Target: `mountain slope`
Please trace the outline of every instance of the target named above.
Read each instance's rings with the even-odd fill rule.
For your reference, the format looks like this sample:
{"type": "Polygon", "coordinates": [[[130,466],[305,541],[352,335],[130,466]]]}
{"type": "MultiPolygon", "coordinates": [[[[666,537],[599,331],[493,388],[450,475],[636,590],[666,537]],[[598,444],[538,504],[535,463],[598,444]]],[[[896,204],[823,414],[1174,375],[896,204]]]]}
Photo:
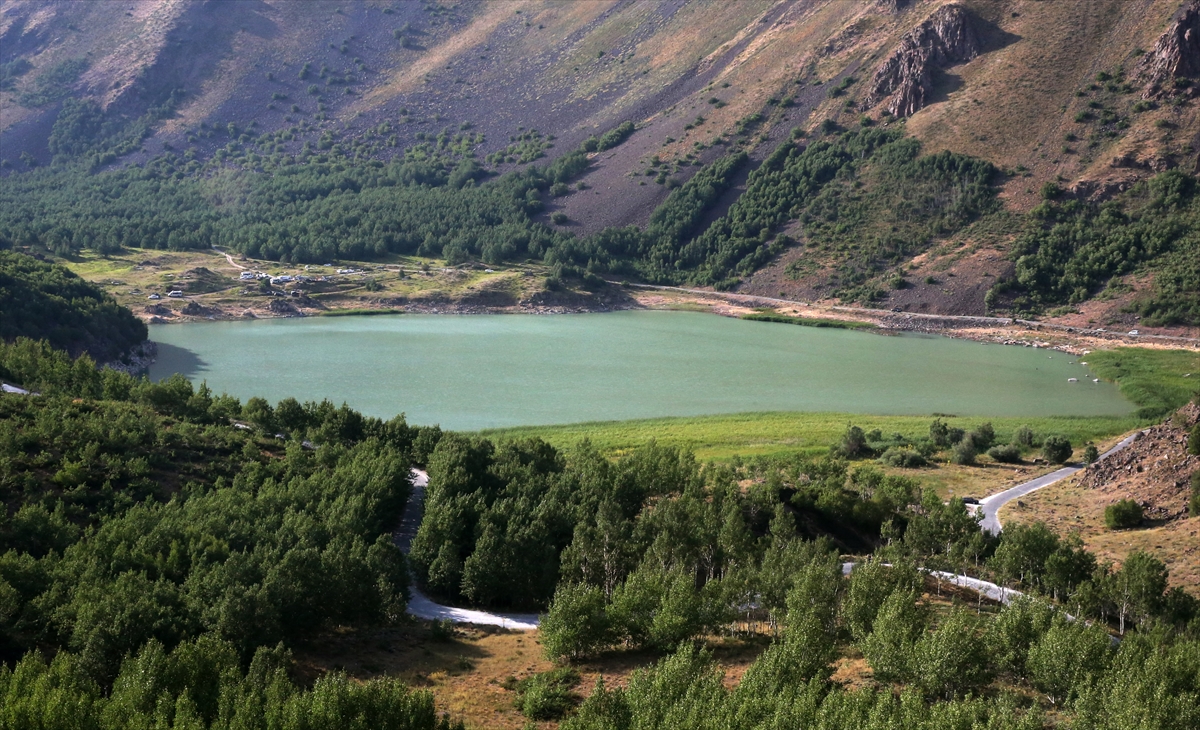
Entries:
{"type": "MultiPolygon", "coordinates": [[[[903,307],[938,312],[983,312],[985,293],[1016,270],[1006,260],[1049,182],[1079,200],[1100,203],[1169,168],[1195,173],[1200,127],[1188,63],[1196,48],[1194,0],[1095,0],[1086,4],[1009,0],[847,2],[830,0],[626,2],[285,2],[281,1],[83,3],[7,0],[0,5],[3,74],[0,128],[6,174],[78,159],[94,172],[169,162],[168,177],[225,174],[230,164],[261,171],[283,156],[305,160],[324,151],[348,162],[426,157],[453,147],[446,169],[475,160],[474,180],[558,158],[628,121],[635,130],[560,177],[563,187],[538,187],[539,204],[526,211],[535,225],[553,224],[554,236],[591,236],[612,226],[645,226],[673,189],[718,159],[745,152],[749,162],[733,172],[692,223],[697,233],[723,216],[747,189],[753,171],[799,128],[809,135],[858,126],[862,118],[894,128],[901,113],[904,133],[920,142],[924,155],[948,151],[996,166],[997,212],[905,247],[905,255],[870,268],[866,289],[903,307]],[[888,294],[892,265],[913,285],[888,294]]],[[[739,276],[744,291],[809,298],[829,295],[818,284],[847,261],[835,251],[823,260],[786,241],[807,241],[804,222],[786,217],[772,225],[766,241],[788,235],[739,276]]],[[[1153,284],[1153,260],[1132,275],[1115,271],[1133,294],[1153,284]]],[[[229,202],[229,184],[199,194],[229,202]]],[[[1121,300],[1101,318],[1123,317],[1121,300]]],[[[872,212],[876,228],[888,217],[872,212]]]]}

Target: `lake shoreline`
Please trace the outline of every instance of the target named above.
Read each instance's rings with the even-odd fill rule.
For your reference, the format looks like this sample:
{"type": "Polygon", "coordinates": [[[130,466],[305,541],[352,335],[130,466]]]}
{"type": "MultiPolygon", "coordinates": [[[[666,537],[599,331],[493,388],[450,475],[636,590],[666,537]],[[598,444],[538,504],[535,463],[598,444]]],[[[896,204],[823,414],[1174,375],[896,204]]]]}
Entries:
{"type": "Polygon", "coordinates": [[[411,422],[461,429],[773,410],[869,412],[903,414],[939,412],[988,415],[1124,414],[1128,408],[1089,382],[1087,397],[1077,398],[1074,383],[1087,381],[1087,372],[1071,356],[1019,348],[982,348],[979,344],[921,333],[893,332],[903,336],[874,338],[840,327],[803,327],[708,316],[709,311],[638,310],[560,317],[445,317],[444,312],[390,317],[312,317],[217,323],[200,328],[152,327],[160,355],[150,374],[157,379],[177,372],[239,397],[258,396],[277,399],[292,393],[346,402],[372,416],[387,417],[406,411],[411,422]],[[1010,393],[997,401],[989,392],[1010,393]]]}
{"type": "MultiPolygon", "coordinates": [[[[1053,323],[995,317],[980,317],[900,312],[839,305],[826,302],[801,302],[734,293],[638,284],[612,285],[592,296],[581,296],[574,292],[563,292],[561,296],[545,296],[503,305],[466,300],[446,301],[380,299],[365,307],[358,301],[352,311],[340,315],[337,307],[307,312],[295,306],[273,308],[247,316],[213,315],[178,318],[173,323],[336,316],[401,315],[548,315],[600,313],[640,310],[698,311],[737,319],[766,312],[790,319],[809,319],[867,325],[864,330],[880,334],[917,333],[996,344],[1051,350],[1079,356],[1098,349],[1132,345],[1153,349],[1200,350],[1200,340],[1187,338],[1079,329],[1053,323]]],[[[164,320],[150,318],[149,324],[167,324],[164,320]]]]}

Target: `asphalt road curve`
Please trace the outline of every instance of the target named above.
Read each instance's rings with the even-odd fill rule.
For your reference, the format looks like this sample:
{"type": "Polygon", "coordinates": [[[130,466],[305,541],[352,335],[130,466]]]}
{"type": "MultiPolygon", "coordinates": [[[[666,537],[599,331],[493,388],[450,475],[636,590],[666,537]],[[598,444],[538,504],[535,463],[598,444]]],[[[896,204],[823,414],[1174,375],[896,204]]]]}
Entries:
{"type": "MultiPolygon", "coordinates": [[[[1055,483],[1081,470],[1083,466],[1068,466],[980,500],[980,509],[984,515],[980,528],[993,534],[999,534],[1003,529],[998,517],[998,511],[1008,502],[1055,483]]],[[[1103,460],[1125,448],[1142,436],[1144,432],[1139,431],[1132,434],[1101,455],[1098,459],[1103,460]]]]}

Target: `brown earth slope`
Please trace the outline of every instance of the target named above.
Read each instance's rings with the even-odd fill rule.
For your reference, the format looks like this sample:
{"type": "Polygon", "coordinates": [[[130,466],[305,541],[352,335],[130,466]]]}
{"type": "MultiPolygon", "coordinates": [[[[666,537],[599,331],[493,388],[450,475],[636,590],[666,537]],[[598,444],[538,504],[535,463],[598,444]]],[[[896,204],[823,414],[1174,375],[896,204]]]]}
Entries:
{"type": "Polygon", "coordinates": [[[1101,559],[1119,563],[1133,550],[1140,549],[1153,553],[1167,564],[1172,582],[1200,596],[1200,518],[1188,517],[1187,504],[1190,494],[1190,475],[1200,469],[1200,458],[1186,453],[1187,431],[1200,420],[1200,407],[1193,403],[1180,411],[1166,423],[1150,428],[1146,434],[1124,451],[1081,472],[1075,477],[1027,496],[1018,504],[1007,506],[1000,515],[1003,523],[1043,520],[1059,534],[1078,532],[1088,548],[1101,559]],[[1120,499],[1133,499],[1143,506],[1145,519],[1141,527],[1129,530],[1109,530],[1104,525],[1104,509],[1120,499]]]}

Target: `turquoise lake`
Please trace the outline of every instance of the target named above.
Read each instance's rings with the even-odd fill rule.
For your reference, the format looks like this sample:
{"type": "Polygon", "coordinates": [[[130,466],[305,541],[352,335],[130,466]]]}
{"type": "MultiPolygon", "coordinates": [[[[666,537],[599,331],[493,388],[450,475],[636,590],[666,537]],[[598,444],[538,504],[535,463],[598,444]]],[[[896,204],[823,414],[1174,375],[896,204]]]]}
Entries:
{"type": "Polygon", "coordinates": [[[290,395],[302,401],[328,398],[385,419],[403,411],[410,422],[463,430],[509,426],[762,411],[834,411],[897,415],[938,413],[993,416],[1122,415],[1134,410],[1112,384],[1093,384],[1086,367],[1072,363],[1077,358],[1058,352],[917,335],[892,335],[747,321],[689,312],[633,311],[574,315],[397,315],[362,317],[323,317],[151,326],[151,337],[161,348],[150,375],[157,380],[176,372],[243,399],[257,395],[274,402],[290,395]]]}

